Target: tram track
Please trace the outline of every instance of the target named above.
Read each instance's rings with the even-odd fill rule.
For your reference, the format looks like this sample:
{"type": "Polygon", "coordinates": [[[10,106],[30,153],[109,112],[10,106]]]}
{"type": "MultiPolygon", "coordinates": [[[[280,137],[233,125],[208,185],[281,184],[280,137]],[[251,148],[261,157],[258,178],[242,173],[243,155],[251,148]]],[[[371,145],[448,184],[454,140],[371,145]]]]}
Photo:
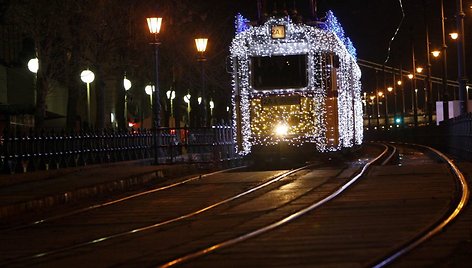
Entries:
{"type": "Polygon", "coordinates": [[[199,175],[195,176],[169,184],[148,190],[139,192],[134,194],[124,196],[120,198],[109,201],[102,202],[98,203],[85,207],[68,211],[67,212],[54,215],[35,220],[34,221],[19,225],[2,229],[0,229],[0,233],[12,231],[35,226],[56,220],[75,215],[97,209],[105,208],[105,207],[147,195],[182,185],[193,181],[224,172],[228,172],[240,169],[246,168],[248,166],[242,166],[240,167],[232,168],[199,175]]]}
{"type": "MultiPolygon", "coordinates": [[[[82,248],[86,248],[94,246],[114,240],[124,239],[126,237],[133,237],[142,233],[160,229],[165,226],[185,221],[191,218],[221,206],[235,201],[278,182],[291,175],[306,169],[313,168],[315,164],[311,164],[299,168],[281,172],[269,180],[238,194],[189,213],[183,214],[177,217],[157,222],[136,228],[133,228],[126,231],[113,233],[108,235],[98,237],[81,242],[65,245],[54,249],[39,251],[33,254],[27,254],[2,261],[0,265],[11,265],[41,261],[50,257],[54,258],[55,255],[62,255],[82,248]]],[[[34,229],[45,224],[51,225],[57,220],[105,207],[145,195],[143,194],[134,195],[126,198],[118,202],[118,200],[107,203],[96,205],[90,207],[54,217],[42,220],[29,226],[23,226],[22,228],[28,229],[34,229]]],[[[176,183],[181,186],[186,180],[176,183]]],[[[191,178],[194,183],[196,181],[203,182],[194,178],[191,178]]],[[[21,228],[10,231],[22,231],[21,228]]],[[[169,189],[165,185],[163,188],[169,189]]],[[[158,191],[155,189],[152,191],[158,191]]]]}
{"type": "Polygon", "coordinates": [[[316,209],[326,203],[335,198],[347,189],[366,173],[369,167],[375,163],[382,161],[381,165],[388,163],[396,152],[394,147],[383,144],[381,145],[385,147],[383,152],[378,156],[365,164],[359,172],[340,187],[325,197],[300,210],[297,211],[279,220],[271,223],[270,224],[254,230],[245,234],[211,245],[207,247],[161,264],[158,266],[163,268],[170,267],[191,261],[192,260],[213,253],[213,252],[224,248],[229,247],[260,235],[280,227],[293,221],[316,209]]]}
{"type": "MultiPolygon", "coordinates": [[[[32,255],[20,257],[13,260],[9,260],[0,263],[1,266],[6,265],[39,259],[53,255],[101,243],[107,241],[141,233],[142,232],[162,227],[169,224],[184,220],[233,201],[269,186],[297,172],[314,166],[314,164],[310,164],[301,167],[286,171],[279,172],[264,182],[244,191],[215,203],[183,215],[148,225],[135,228],[129,230],[91,239],[90,240],[62,247],[57,249],[40,252],[32,255]]],[[[176,187],[198,180],[226,172],[237,170],[237,169],[226,170],[197,176],[154,189],[124,197],[119,199],[94,205],[35,221],[31,223],[13,227],[2,231],[2,233],[6,233],[27,228],[35,228],[40,225],[79,214],[103,208],[133,199],[176,187]]]]}
{"type": "MultiPolygon", "coordinates": [[[[383,267],[391,264],[398,258],[406,254],[439,233],[456,218],[467,203],[469,196],[469,191],[464,176],[453,161],[440,152],[430,147],[414,145],[407,145],[410,146],[420,147],[424,150],[428,150],[447,163],[455,177],[459,190],[453,201],[444,209],[444,213],[437,220],[433,220],[433,224],[421,228],[420,232],[413,234],[411,238],[403,242],[388,253],[370,262],[364,262],[364,267],[383,267]]],[[[214,263],[215,259],[212,259],[213,262],[203,262],[204,265],[197,261],[196,263],[191,262],[213,254],[226,248],[231,247],[250,239],[253,239],[261,235],[290,223],[310,212],[318,208],[335,197],[358,178],[354,179],[324,199],[316,202],[305,208],[287,216],[280,220],[242,235],[220,242],[160,264],[159,267],[170,267],[187,263],[191,264],[198,267],[208,265],[208,263],[214,263]]],[[[383,155],[378,157],[377,161],[384,165],[390,161],[394,155],[398,153],[396,144],[386,144],[387,148],[383,155]]],[[[236,250],[231,252],[238,252],[236,250]]]]}
{"type": "Polygon", "coordinates": [[[435,222],[409,241],[405,242],[403,245],[386,256],[369,265],[376,268],[384,267],[392,263],[399,258],[417,247],[441,232],[448,225],[460,214],[468,202],[470,193],[465,176],[459,169],[455,163],[448,157],[441,152],[428,146],[420,145],[409,145],[423,148],[432,152],[439,158],[446,162],[454,175],[457,187],[457,194],[450,204],[450,206],[446,213],[435,222]]]}
{"type": "MultiPolygon", "coordinates": [[[[307,167],[300,167],[300,169],[289,170],[290,174],[272,183],[270,187],[261,186],[266,183],[257,183],[261,188],[253,190],[254,184],[247,194],[237,197],[233,196],[197,210],[151,224],[142,225],[138,228],[130,228],[126,231],[113,233],[72,243],[64,243],[54,249],[38,251],[33,254],[23,254],[14,258],[0,261],[0,265],[14,267],[33,264],[43,268],[52,265],[67,265],[79,261],[83,263],[114,254],[113,260],[109,259],[106,265],[129,267],[144,265],[161,266],[165,267],[184,264],[198,267],[218,263],[218,256],[227,256],[228,252],[239,252],[242,245],[270,237],[290,226],[298,225],[322,211],[323,216],[331,214],[331,207],[339,207],[339,202],[343,200],[345,194],[337,195],[346,192],[352,195],[353,191],[344,190],[358,187],[355,177],[335,180],[344,170],[332,171],[331,179],[321,181],[311,188],[296,194],[286,190],[299,187],[301,181],[297,171],[305,176],[314,170],[307,167]],[[265,207],[264,196],[280,196],[281,192],[290,198],[273,207],[265,207]],[[126,248],[126,254],[116,253],[117,248],[126,248]],[[142,245],[139,252],[133,245],[142,245]],[[253,211],[253,207],[263,207],[253,211]]],[[[399,244],[405,244],[406,239],[401,243],[395,242],[395,248],[385,249],[362,262],[366,266],[374,266],[397,253],[399,244]],[[390,251],[388,256],[382,255],[390,251]]],[[[398,154],[397,145],[387,144],[376,144],[384,149],[381,156],[376,157],[378,165],[387,165],[398,154]]],[[[210,189],[221,182],[196,179],[188,183],[194,187],[201,186],[210,189]]],[[[26,228],[35,229],[42,225],[51,226],[57,221],[52,219],[44,223],[26,228]]],[[[362,167],[364,173],[372,166],[362,167]]],[[[418,238],[418,233],[409,237],[418,238]]],[[[304,183],[313,181],[305,178],[304,183]]],[[[364,177],[359,183],[365,183],[364,177]]],[[[369,172],[369,177],[374,176],[369,172]]],[[[272,179],[278,179],[274,175],[272,179]]],[[[360,177],[361,173],[355,175],[360,177]]],[[[233,183],[232,187],[238,185],[233,183]]]]}

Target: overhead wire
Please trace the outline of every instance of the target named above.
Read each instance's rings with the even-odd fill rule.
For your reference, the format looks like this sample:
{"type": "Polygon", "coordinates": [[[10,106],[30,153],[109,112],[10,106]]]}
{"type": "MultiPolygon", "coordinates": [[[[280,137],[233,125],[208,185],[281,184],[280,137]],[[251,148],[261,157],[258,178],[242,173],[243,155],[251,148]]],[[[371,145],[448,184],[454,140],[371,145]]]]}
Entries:
{"type": "Polygon", "coordinates": [[[387,63],[390,57],[391,52],[391,48],[392,44],[396,37],[402,25],[405,18],[405,12],[403,6],[402,0],[398,0],[402,14],[402,17],[398,25],[394,34],[390,40],[388,46],[387,51],[387,55],[385,60],[384,63],[385,64],[387,63]]]}

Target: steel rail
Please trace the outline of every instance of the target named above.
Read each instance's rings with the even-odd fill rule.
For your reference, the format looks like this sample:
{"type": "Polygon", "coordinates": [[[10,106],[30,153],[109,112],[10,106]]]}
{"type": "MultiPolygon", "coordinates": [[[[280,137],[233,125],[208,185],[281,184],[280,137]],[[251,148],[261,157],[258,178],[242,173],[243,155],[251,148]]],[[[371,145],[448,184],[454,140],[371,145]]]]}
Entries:
{"type": "Polygon", "coordinates": [[[392,153],[387,157],[386,158],[381,164],[381,165],[385,165],[389,162],[390,162],[393,157],[394,157],[397,152],[397,148],[394,146],[392,146],[387,144],[385,145],[392,149],[392,153]]]}
{"type": "Polygon", "coordinates": [[[44,223],[59,219],[78,214],[86,212],[92,210],[101,208],[132,199],[146,195],[161,191],[182,185],[190,182],[195,180],[221,173],[241,169],[248,166],[242,166],[238,167],[222,170],[217,171],[192,177],[184,180],[142,192],[131,195],[118,199],[106,202],[93,205],[83,208],[56,215],[38,220],[28,223],[6,229],[0,230],[0,233],[2,233],[22,229],[38,225],[44,223]]]}
{"type": "Polygon", "coordinates": [[[417,237],[408,242],[388,256],[385,257],[371,266],[375,268],[383,267],[390,264],[405,254],[411,251],[418,246],[439,233],[459,215],[469,201],[470,191],[465,177],[453,161],[441,152],[431,147],[422,145],[412,144],[408,144],[406,145],[421,147],[430,150],[446,162],[454,175],[456,179],[461,187],[461,196],[456,206],[449,211],[453,211],[449,215],[445,215],[437,222],[417,237]]]}
{"type": "Polygon", "coordinates": [[[343,185],[326,197],[312,204],[277,221],[265,226],[252,231],[248,233],[210,246],[167,262],[158,266],[162,268],[171,267],[203,256],[222,249],[250,239],[277,228],[294,220],[318,208],[336,197],[343,192],[358,180],[368,169],[372,164],[380,160],[388,151],[388,145],[382,144],[386,149],[378,156],[364,165],[360,172],[343,185]]]}
{"type": "Polygon", "coordinates": [[[53,250],[51,250],[27,256],[20,257],[0,263],[0,267],[7,265],[25,261],[38,259],[88,246],[95,245],[107,241],[150,230],[158,228],[178,221],[187,219],[225,204],[259,190],[283,179],[284,178],[304,169],[311,168],[317,164],[310,164],[301,167],[277,174],[267,181],[238,194],[193,212],[160,222],[144,226],[127,231],[118,233],[83,242],[53,250]]]}

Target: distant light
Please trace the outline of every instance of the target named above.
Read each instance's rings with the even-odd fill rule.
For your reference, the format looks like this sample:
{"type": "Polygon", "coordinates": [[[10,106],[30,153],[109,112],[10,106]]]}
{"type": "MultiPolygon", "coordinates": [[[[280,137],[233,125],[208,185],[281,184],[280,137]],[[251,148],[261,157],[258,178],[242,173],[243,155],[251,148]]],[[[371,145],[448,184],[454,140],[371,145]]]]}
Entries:
{"type": "Polygon", "coordinates": [[[93,72],[89,70],[86,70],[82,71],[80,75],[81,79],[84,83],[92,83],[94,80],[95,76],[93,72]]]}
{"type": "Polygon", "coordinates": [[[384,93],[381,91],[379,91],[378,94],[379,97],[382,97],[384,93]]]}
{"type": "Polygon", "coordinates": [[[115,122],[115,114],[112,112],[110,115],[110,119],[111,123],[115,122]]]}
{"type": "Polygon", "coordinates": [[[130,80],[129,80],[125,77],[123,80],[123,84],[124,88],[126,91],[130,89],[132,86],[132,84],[130,80]]]}
{"type": "Polygon", "coordinates": [[[209,105],[212,110],[214,107],[214,102],[211,100],[210,99],[209,105]]]}
{"type": "Polygon", "coordinates": [[[398,80],[397,83],[397,85],[401,86],[402,85],[402,81],[400,80],[398,80]]]}
{"type": "Polygon", "coordinates": [[[173,91],[170,90],[166,92],[166,94],[167,98],[171,100],[175,99],[175,91],[171,90],[173,91]]]}
{"type": "Polygon", "coordinates": [[[189,94],[185,95],[183,98],[185,103],[189,104],[190,102],[191,95],[189,94]]]}
{"type": "Polygon", "coordinates": [[[393,91],[393,87],[390,86],[387,88],[388,92],[392,92],[393,91]]]}
{"type": "Polygon", "coordinates": [[[422,67],[417,67],[416,69],[417,73],[422,73],[423,69],[422,67]]]}
{"type": "MultiPolygon", "coordinates": [[[[401,118],[396,118],[395,121],[397,124],[400,124],[401,122],[401,118]]],[[[398,125],[396,126],[398,127],[398,125]]]]}
{"type": "Polygon", "coordinates": [[[145,87],[145,93],[148,95],[152,95],[152,94],[154,91],[154,86],[148,85],[145,87]]]}
{"type": "Polygon", "coordinates": [[[457,32],[451,32],[453,33],[449,33],[449,34],[451,38],[451,39],[455,40],[458,39],[458,35],[459,36],[457,32]]]}
{"type": "Polygon", "coordinates": [[[202,102],[202,97],[198,97],[197,100],[198,104],[200,105],[202,102]]]}
{"type": "Polygon", "coordinates": [[[406,76],[410,79],[413,79],[414,75],[413,77],[413,74],[409,74],[406,76]]]}
{"type": "Polygon", "coordinates": [[[440,52],[439,50],[435,50],[430,53],[434,56],[433,57],[437,58],[438,56],[439,58],[440,52]]]}
{"type": "Polygon", "coordinates": [[[39,62],[38,58],[34,58],[29,60],[27,66],[29,70],[33,73],[37,73],[39,69],[39,62]]]}

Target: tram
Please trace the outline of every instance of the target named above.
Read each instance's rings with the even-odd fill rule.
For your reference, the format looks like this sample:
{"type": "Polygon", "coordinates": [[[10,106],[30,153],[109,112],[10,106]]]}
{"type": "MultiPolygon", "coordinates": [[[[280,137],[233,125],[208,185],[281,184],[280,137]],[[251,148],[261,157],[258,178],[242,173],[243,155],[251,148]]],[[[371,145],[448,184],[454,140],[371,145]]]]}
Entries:
{"type": "Polygon", "coordinates": [[[337,151],[361,144],[363,140],[361,86],[361,72],[356,60],[356,53],[351,41],[345,36],[341,26],[332,12],[328,11],[324,21],[320,21],[313,25],[295,22],[288,16],[268,18],[264,23],[252,27],[241,15],[237,15],[237,32],[230,46],[232,73],[232,91],[233,127],[236,150],[240,155],[255,153],[279,151],[283,148],[296,151],[306,148],[319,152],[337,151]]]}

